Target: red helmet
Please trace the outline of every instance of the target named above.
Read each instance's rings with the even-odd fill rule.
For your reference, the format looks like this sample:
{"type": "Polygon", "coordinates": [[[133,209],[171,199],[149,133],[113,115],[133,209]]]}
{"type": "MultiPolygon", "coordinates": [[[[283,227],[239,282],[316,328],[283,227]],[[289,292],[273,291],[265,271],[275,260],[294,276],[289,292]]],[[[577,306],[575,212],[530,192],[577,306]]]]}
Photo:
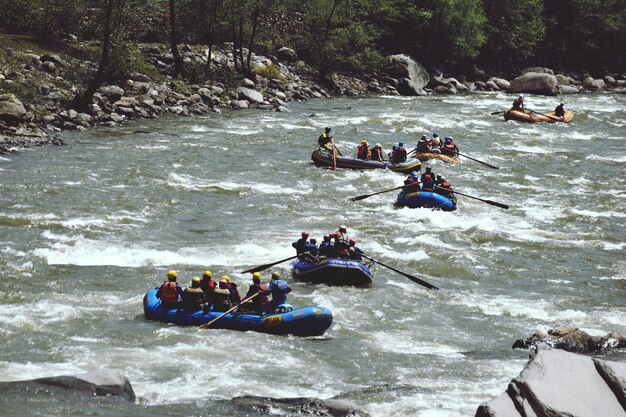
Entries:
{"type": "Polygon", "coordinates": [[[356,240],[354,238],[350,238],[349,237],[348,242],[350,246],[354,246],[356,244],[356,240]]]}
{"type": "Polygon", "coordinates": [[[302,237],[305,238],[309,236],[309,233],[306,231],[302,231],[301,234],[302,237]]]}
{"type": "Polygon", "coordinates": [[[330,239],[330,235],[327,234],[323,235],[324,242],[325,241],[329,241],[330,239]]]}
{"type": "Polygon", "coordinates": [[[342,233],[346,233],[347,231],[347,230],[346,226],[342,225],[339,227],[339,231],[342,233]]]}

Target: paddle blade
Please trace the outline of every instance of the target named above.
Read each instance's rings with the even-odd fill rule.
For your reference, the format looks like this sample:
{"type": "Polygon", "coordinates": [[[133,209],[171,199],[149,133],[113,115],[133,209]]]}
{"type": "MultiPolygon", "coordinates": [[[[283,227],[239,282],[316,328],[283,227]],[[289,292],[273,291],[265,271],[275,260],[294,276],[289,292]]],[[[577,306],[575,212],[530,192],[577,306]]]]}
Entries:
{"type": "Polygon", "coordinates": [[[252,268],[242,272],[240,273],[250,273],[259,272],[269,268],[280,263],[293,259],[294,259],[299,255],[294,255],[294,256],[280,260],[275,262],[262,265],[252,268]]]}
{"type": "Polygon", "coordinates": [[[500,114],[506,112],[504,111],[495,111],[497,112],[492,112],[489,114],[494,115],[500,114]]]}
{"type": "Polygon", "coordinates": [[[372,196],[372,194],[367,194],[369,195],[362,195],[355,197],[349,199],[352,201],[359,201],[367,198],[372,196]]]}
{"type": "Polygon", "coordinates": [[[489,200],[482,200],[485,202],[491,205],[499,207],[505,209],[509,209],[509,206],[505,204],[504,204],[489,200]]]}

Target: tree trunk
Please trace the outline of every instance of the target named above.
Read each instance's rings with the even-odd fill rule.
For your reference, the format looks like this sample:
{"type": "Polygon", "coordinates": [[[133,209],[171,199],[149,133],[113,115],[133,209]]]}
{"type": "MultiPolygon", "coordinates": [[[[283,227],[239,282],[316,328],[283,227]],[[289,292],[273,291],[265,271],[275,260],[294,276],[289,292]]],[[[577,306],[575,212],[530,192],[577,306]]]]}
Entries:
{"type": "MultiPolygon", "coordinates": [[[[72,108],[78,111],[85,110],[91,101],[92,97],[105,81],[105,74],[110,62],[110,57],[112,30],[111,25],[112,21],[112,17],[115,0],[108,0],[104,18],[105,24],[102,45],[102,53],[98,69],[95,75],[82,95],[77,94],[74,98],[71,105],[72,108]]],[[[118,1],[118,8],[119,6],[119,0],[118,1]]]]}
{"type": "Polygon", "coordinates": [[[320,56],[321,56],[320,69],[320,76],[324,77],[328,71],[329,67],[327,62],[328,58],[327,45],[330,33],[332,23],[332,19],[336,9],[339,4],[342,0],[334,0],[333,5],[327,19],[325,30],[321,46],[322,50],[320,56]]]}
{"type": "Polygon", "coordinates": [[[170,24],[170,33],[171,51],[173,56],[174,62],[174,78],[178,77],[179,75],[183,75],[183,62],[178,50],[178,39],[176,22],[175,13],[175,0],[169,0],[170,24]]]}
{"type": "Polygon", "coordinates": [[[250,63],[253,46],[255,40],[257,27],[260,14],[260,7],[258,3],[257,3],[253,17],[252,30],[250,40],[248,47],[248,53],[245,68],[248,76],[251,72],[251,67],[250,63]]]}

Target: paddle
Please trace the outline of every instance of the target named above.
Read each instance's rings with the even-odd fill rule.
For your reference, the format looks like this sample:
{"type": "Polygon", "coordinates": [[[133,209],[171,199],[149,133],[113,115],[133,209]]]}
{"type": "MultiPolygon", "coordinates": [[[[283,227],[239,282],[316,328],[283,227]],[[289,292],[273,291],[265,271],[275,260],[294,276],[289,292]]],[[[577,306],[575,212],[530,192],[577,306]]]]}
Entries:
{"type": "Polygon", "coordinates": [[[250,273],[259,272],[269,268],[280,263],[296,258],[299,255],[295,255],[291,257],[290,257],[271,263],[261,265],[242,272],[243,273],[250,273]]]}
{"type": "Polygon", "coordinates": [[[216,318],[206,323],[199,326],[199,329],[207,329],[214,323],[229,313],[240,307],[241,305],[242,304],[250,300],[263,292],[264,291],[258,291],[258,292],[254,294],[249,297],[243,299],[238,305],[234,306],[216,318]]]}
{"type": "Polygon", "coordinates": [[[448,188],[435,185],[435,188],[437,188],[461,195],[481,201],[491,205],[506,209],[510,209],[508,205],[489,200],[480,198],[466,194],[453,190],[448,188]]]}
{"type": "Polygon", "coordinates": [[[561,121],[561,119],[557,117],[548,115],[541,113],[535,111],[531,109],[526,109],[532,113],[546,117],[547,117],[556,121],[561,121]]]}
{"type": "Polygon", "coordinates": [[[362,253],[360,253],[361,256],[371,261],[389,269],[402,275],[414,282],[430,289],[434,289],[438,290],[439,288],[410,274],[405,273],[374,259],[365,255],[362,253]]]}
{"type": "Polygon", "coordinates": [[[376,195],[392,191],[400,189],[406,186],[403,185],[401,186],[386,190],[370,194],[361,195],[356,197],[350,198],[351,201],[359,201],[370,197],[376,195]]]}
{"type": "Polygon", "coordinates": [[[460,155],[465,157],[469,159],[477,162],[488,167],[495,169],[499,169],[500,168],[496,166],[476,159],[469,156],[468,155],[457,152],[460,155]]]}
{"type": "Polygon", "coordinates": [[[501,114],[506,112],[507,110],[503,111],[499,111],[489,113],[492,115],[494,115],[501,114]]]}

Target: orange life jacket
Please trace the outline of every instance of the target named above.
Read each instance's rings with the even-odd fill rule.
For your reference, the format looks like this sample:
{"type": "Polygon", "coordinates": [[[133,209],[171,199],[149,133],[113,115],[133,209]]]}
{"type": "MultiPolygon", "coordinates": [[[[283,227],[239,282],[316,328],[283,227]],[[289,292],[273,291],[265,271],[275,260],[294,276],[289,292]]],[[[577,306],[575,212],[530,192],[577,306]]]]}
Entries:
{"type": "Polygon", "coordinates": [[[357,158],[365,160],[369,159],[371,154],[367,144],[360,144],[357,149],[357,158]]]}
{"type": "Polygon", "coordinates": [[[161,287],[161,298],[162,302],[175,303],[179,301],[177,288],[177,283],[172,281],[165,281],[161,287]]]}

